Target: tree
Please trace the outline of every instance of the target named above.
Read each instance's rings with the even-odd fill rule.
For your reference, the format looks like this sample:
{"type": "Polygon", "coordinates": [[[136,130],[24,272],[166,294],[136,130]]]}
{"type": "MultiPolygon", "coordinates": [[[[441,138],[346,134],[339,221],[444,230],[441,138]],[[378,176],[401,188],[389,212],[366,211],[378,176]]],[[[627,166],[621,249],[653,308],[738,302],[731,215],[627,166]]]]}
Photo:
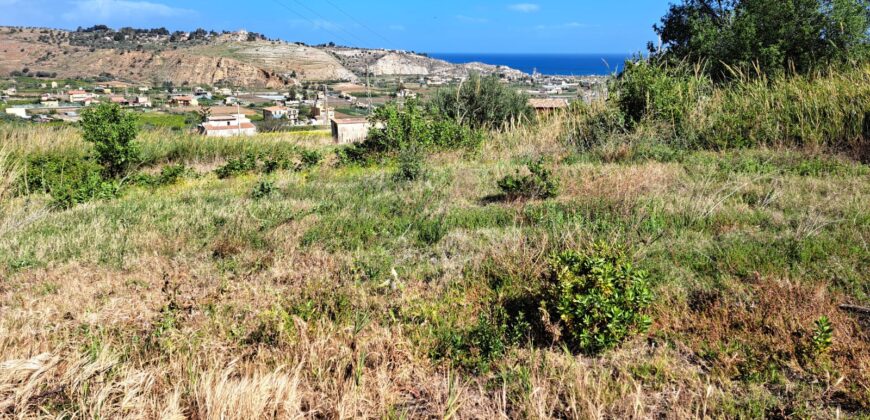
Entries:
{"type": "Polygon", "coordinates": [[[482,77],[474,73],[469,79],[456,88],[450,88],[439,90],[433,97],[431,103],[432,108],[442,115],[452,118],[461,124],[467,125],[475,129],[482,128],[490,128],[501,129],[512,123],[520,123],[531,119],[532,111],[528,104],[528,96],[502,83],[497,76],[482,77]]]}
{"type": "Polygon", "coordinates": [[[85,110],[82,114],[81,119],[84,140],[94,145],[98,163],[103,167],[104,176],[116,178],[126,173],[129,168],[139,157],[139,149],[135,141],[138,131],[137,121],[134,115],[125,111],[116,104],[100,104],[99,106],[85,110]]]}
{"type": "Polygon", "coordinates": [[[746,71],[758,68],[762,73],[773,74],[793,69],[801,73],[807,73],[816,69],[865,57],[868,50],[868,31],[870,27],[870,0],[682,0],[681,4],[671,5],[670,10],[654,28],[662,42],[662,50],[658,51],[651,45],[651,50],[660,58],[704,63],[711,74],[720,79],[729,77],[732,70],[746,71]]]}

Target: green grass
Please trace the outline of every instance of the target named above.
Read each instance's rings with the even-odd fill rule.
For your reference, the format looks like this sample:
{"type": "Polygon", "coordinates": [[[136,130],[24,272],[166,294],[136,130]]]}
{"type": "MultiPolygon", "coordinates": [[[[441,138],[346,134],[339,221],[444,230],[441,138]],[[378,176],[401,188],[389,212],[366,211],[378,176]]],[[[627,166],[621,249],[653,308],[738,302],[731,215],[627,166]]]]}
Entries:
{"type": "MultiPolygon", "coordinates": [[[[430,175],[415,182],[396,181],[391,161],[382,166],[334,166],[329,162],[307,169],[244,174],[220,181],[213,170],[226,160],[252,153],[298,153],[305,141],[261,136],[249,139],[211,139],[155,130],[141,136],[147,171],[172,163],[195,164],[196,174],[169,186],[130,186],[118,197],[47,213],[0,238],[0,273],[4,294],[3,324],[38,331],[52,344],[79,349],[93,359],[105,347],[122,352],[112,375],[144,369],[195,389],[206,375],[247,354],[246,367],[272,372],[279,366],[300,366],[300,380],[319,399],[352,392],[367,393],[374,418],[411,401],[408,392],[451,398],[472,418],[476,408],[501,406],[513,417],[532,417],[541,404],[568,417],[605,413],[627,417],[625,401],[638,410],[692,417],[704,409],[710,417],[761,417],[787,413],[809,417],[867,414],[867,336],[853,317],[836,308],[842,302],[870,305],[870,253],[869,166],[848,158],[793,149],[759,147],[721,151],[674,149],[669,142],[645,143],[629,136],[616,152],[600,145],[584,151],[544,135],[565,126],[559,122],[493,135],[474,153],[447,152],[427,156],[430,175]],[[539,299],[546,294],[551,257],[562,250],[587,255],[598,242],[623,248],[633,267],[648,271],[655,298],[648,313],[654,319],[651,329],[594,358],[575,355],[550,330],[558,320],[542,318],[539,299]],[[546,200],[506,201],[498,199],[498,181],[541,155],[549,156],[561,193],[546,200]],[[807,353],[819,317],[831,317],[834,344],[826,354],[807,353]],[[587,395],[590,407],[577,408],[566,395],[587,395]],[[87,322],[110,312],[113,322],[87,322]],[[414,377],[394,393],[390,384],[414,377]],[[687,400],[665,399],[673,391],[687,400]]],[[[1,132],[20,156],[67,150],[52,142],[52,135],[68,135],[63,145],[84,153],[72,131],[30,131],[46,138],[34,145],[12,133],[1,132]]],[[[31,347],[9,337],[0,343],[19,353],[31,347]]],[[[180,395],[183,407],[198,407],[192,396],[180,395]]],[[[38,202],[46,198],[35,193],[26,199],[38,202]]],[[[94,401],[76,394],[88,408],[94,401]]]]}
{"type": "Polygon", "coordinates": [[[141,127],[156,128],[163,128],[177,130],[182,130],[190,128],[192,126],[190,122],[192,116],[183,114],[171,114],[152,112],[148,112],[144,113],[138,113],[137,116],[139,123],[141,127]]]}

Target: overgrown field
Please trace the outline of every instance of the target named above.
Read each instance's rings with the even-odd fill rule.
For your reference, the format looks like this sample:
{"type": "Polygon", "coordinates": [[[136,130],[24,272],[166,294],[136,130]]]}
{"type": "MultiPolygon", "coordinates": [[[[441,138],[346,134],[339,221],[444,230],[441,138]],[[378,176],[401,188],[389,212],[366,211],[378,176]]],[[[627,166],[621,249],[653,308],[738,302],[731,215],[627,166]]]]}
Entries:
{"type": "Polygon", "coordinates": [[[136,182],[114,196],[57,209],[47,193],[15,194],[29,158],[87,151],[76,131],[16,127],[2,133],[6,155],[0,193],[4,206],[0,255],[0,414],[12,417],[247,418],[276,416],[417,418],[422,417],[492,418],[807,417],[867,416],[870,411],[870,333],[856,314],[840,310],[839,304],[870,305],[870,211],[870,167],[846,157],[781,148],[694,151],[643,142],[583,149],[568,140],[576,127],[558,118],[528,128],[490,134],[478,149],[431,154],[421,175],[407,181],[392,162],[374,166],[336,165],[329,146],[296,139],[204,140],[167,133],[140,136],[146,173],[184,163],[186,170],[163,182],[136,182]],[[541,308],[556,255],[566,251],[595,256],[604,247],[619,248],[635,269],[646,271],[651,294],[650,327],[603,351],[576,351],[541,308]],[[541,164],[559,184],[555,197],[526,199],[505,196],[498,182],[542,158],[541,164]],[[284,150],[299,154],[298,163],[270,167],[267,161],[284,150]],[[323,159],[303,157],[317,150],[323,159]]]}

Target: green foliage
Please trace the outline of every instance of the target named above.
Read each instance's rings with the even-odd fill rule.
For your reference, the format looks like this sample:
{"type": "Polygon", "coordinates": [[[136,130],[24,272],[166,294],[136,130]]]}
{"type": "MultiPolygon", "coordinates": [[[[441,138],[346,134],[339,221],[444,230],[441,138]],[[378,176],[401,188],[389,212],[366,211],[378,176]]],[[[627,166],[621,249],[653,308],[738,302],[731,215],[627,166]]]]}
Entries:
{"type": "Polygon", "coordinates": [[[545,199],[557,196],[559,188],[558,181],[549,169],[545,167],[543,157],[537,161],[528,164],[529,174],[522,175],[519,171],[514,175],[508,175],[498,181],[498,186],[506,197],[511,200],[523,198],[524,199],[545,199]]]}
{"type": "Polygon", "coordinates": [[[215,172],[219,179],[226,179],[246,173],[252,172],[257,169],[258,157],[254,154],[250,153],[240,157],[228,160],[226,164],[215,170],[215,172]]]}
{"type": "Polygon", "coordinates": [[[393,176],[396,181],[415,181],[426,177],[427,173],[427,169],[424,161],[425,157],[418,147],[410,146],[400,151],[397,159],[398,163],[398,167],[393,176]]]}
{"type": "Polygon", "coordinates": [[[679,4],[672,5],[668,13],[655,28],[665,48],[661,56],[672,61],[703,62],[711,75],[717,79],[734,77],[735,72],[759,70],[767,75],[787,72],[792,69],[805,74],[817,69],[823,69],[832,64],[843,64],[866,56],[870,26],[869,3],[865,0],[731,0],[723,1],[701,0],[684,0],[679,4]]]}
{"type": "Polygon", "coordinates": [[[816,354],[821,354],[827,352],[833,344],[833,335],[834,331],[830,320],[827,316],[823,316],[815,321],[815,328],[813,332],[812,339],[813,350],[814,350],[816,354]]]}
{"type": "Polygon", "coordinates": [[[696,107],[702,97],[707,96],[711,93],[712,83],[709,78],[701,76],[684,65],[676,65],[658,64],[648,60],[640,59],[635,61],[627,61],[623,72],[611,82],[610,91],[614,93],[609,99],[618,107],[631,123],[637,123],[646,118],[670,123],[679,128],[696,107]]]}
{"type": "Polygon", "coordinates": [[[568,121],[568,142],[580,151],[587,151],[603,144],[612,138],[627,132],[627,125],[625,114],[617,107],[602,103],[586,104],[578,101],[571,111],[571,117],[568,121]]]}
{"type": "Polygon", "coordinates": [[[97,107],[87,109],[82,112],[81,119],[84,140],[93,144],[97,160],[103,168],[104,174],[108,177],[116,178],[126,173],[130,166],[139,161],[139,149],[135,141],[138,131],[136,116],[127,112],[116,104],[101,104],[97,107]]]}
{"type": "Polygon", "coordinates": [[[635,333],[645,331],[651,323],[651,318],[644,314],[644,310],[652,303],[653,297],[647,273],[634,268],[623,253],[604,245],[597,245],[594,253],[585,254],[569,251],[558,254],[551,258],[552,273],[544,305],[563,325],[571,347],[586,354],[595,354],[616,346],[635,333]]]}
{"type": "Polygon", "coordinates": [[[314,167],[318,165],[322,161],[323,157],[322,153],[317,150],[303,150],[300,155],[302,165],[306,167],[314,167]]]}
{"type": "Polygon", "coordinates": [[[51,195],[54,206],[61,209],[67,209],[79,204],[95,199],[106,199],[115,197],[120,189],[120,184],[115,181],[104,180],[102,176],[102,167],[92,159],[72,154],[41,154],[29,157],[26,166],[26,170],[19,179],[19,188],[20,193],[41,192],[51,195]]]}
{"type": "Polygon", "coordinates": [[[482,373],[490,371],[493,363],[505,355],[510,346],[520,344],[526,339],[531,326],[526,320],[524,314],[520,313],[513,316],[509,315],[505,309],[498,305],[494,305],[490,310],[479,314],[474,324],[466,329],[458,330],[454,327],[444,328],[436,332],[438,339],[437,343],[432,352],[432,357],[447,359],[457,366],[461,367],[471,372],[482,373]]]}
{"type": "Polygon", "coordinates": [[[364,163],[374,158],[393,155],[409,148],[415,148],[422,152],[427,151],[446,150],[476,147],[482,140],[482,134],[429,111],[414,100],[407,100],[403,107],[395,103],[390,103],[375,110],[371,120],[377,125],[370,130],[366,141],[341,149],[337,152],[340,163],[364,163]]]}
{"type": "Polygon", "coordinates": [[[255,186],[251,193],[251,199],[257,200],[268,197],[273,194],[276,190],[276,188],[273,181],[269,180],[260,180],[255,186]]]}
{"type": "Polygon", "coordinates": [[[183,164],[171,164],[163,167],[158,175],[141,175],[135,180],[136,184],[153,187],[165,186],[175,184],[180,180],[192,173],[192,170],[183,164]]]}
{"type": "MultiPolygon", "coordinates": [[[[870,70],[866,67],[840,72],[832,72],[824,76],[801,76],[743,79],[724,85],[716,85],[709,76],[686,66],[657,64],[647,60],[627,64],[626,70],[611,84],[610,104],[626,116],[629,131],[652,130],[663,140],[681,147],[711,149],[723,149],[741,147],[783,145],[817,148],[826,147],[849,152],[862,161],[870,157],[870,147],[867,143],[870,132],[870,70]]],[[[594,137],[596,120],[576,111],[579,127],[573,130],[581,135],[575,142],[594,137]]]]}
{"type": "Polygon", "coordinates": [[[528,96],[503,83],[501,79],[495,75],[484,77],[474,74],[457,88],[447,88],[437,91],[432,98],[430,105],[436,112],[462,124],[477,129],[502,129],[510,126],[524,123],[531,120],[533,116],[532,111],[528,104],[528,96]]]}

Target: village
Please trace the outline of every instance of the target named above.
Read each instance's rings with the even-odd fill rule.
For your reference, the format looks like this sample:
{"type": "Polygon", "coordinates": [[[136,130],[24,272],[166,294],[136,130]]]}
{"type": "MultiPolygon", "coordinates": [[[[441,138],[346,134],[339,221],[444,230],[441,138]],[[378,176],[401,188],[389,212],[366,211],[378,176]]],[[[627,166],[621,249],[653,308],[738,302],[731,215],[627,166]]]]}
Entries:
{"type": "MultiPolygon", "coordinates": [[[[403,101],[427,96],[437,89],[462,84],[465,77],[433,76],[380,77],[361,83],[342,82],[330,83],[300,83],[285,91],[256,91],[238,87],[176,86],[167,81],[158,87],[115,80],[97,82],[85,80],[47,80],[13,77],[0,83],[0,104],[2,117],[42,124],[73,124],[78,122],[82,109],[101,103],[113,103],[138,113],[149,127],[191,131],[207,137],[253,136],[260,132],[316,131],[331,136],[336,145],[363,141],[370,127],[368,117],[372,110],[390,101],[403,101]]],[[[606,95],[607,76],[544,76],[535,74],[521,79],[502,81],[529,96],[529,105],[541,114],[568,108],[573,101],[591,102],[606,95]]]]}

